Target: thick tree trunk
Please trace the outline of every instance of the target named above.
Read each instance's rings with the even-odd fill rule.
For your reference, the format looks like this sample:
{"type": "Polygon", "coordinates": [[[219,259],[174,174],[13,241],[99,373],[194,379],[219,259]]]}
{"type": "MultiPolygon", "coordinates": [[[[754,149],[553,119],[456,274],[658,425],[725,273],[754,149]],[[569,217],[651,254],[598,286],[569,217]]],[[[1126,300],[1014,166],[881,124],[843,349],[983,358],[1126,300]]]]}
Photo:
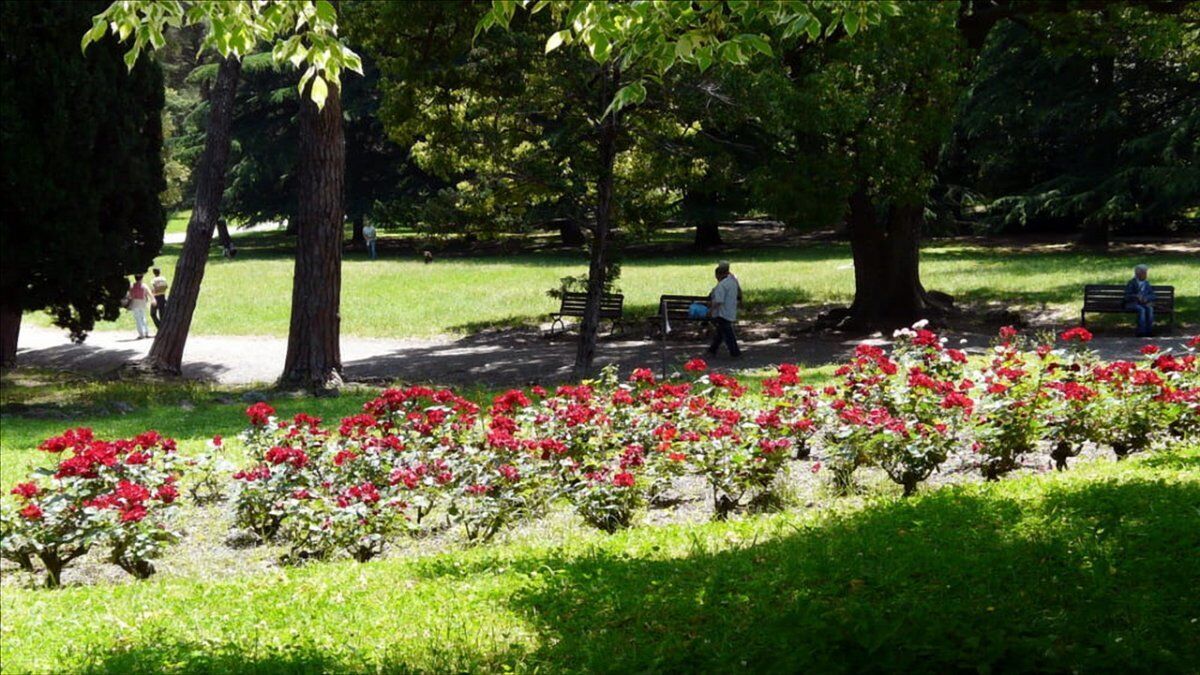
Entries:
{"type": "Polygon", "coordinates": [[[1079,237],[1079,245],[1104,251],[1108,249],[1109,245],[1109,237],[1110,231],[1108,222],[1097,219],[1085,223],[1079,237]]]}
{"type": "Polygon", "coordinates": [[[920,205],[892,207],[887,220],[882,223],[864,187],[860,189],[850,198],[850,213],[847,221],[855,270],[855,298],[848,317],[842,326],[858,329],[888,329],[907,326],[922,318],[934,307],[921,284],[919,273],[919,238],[923,211],[920,205]]]}
{"type": "Polygon", "coordinates": [[[703,219],[696,224],[694,244],[697,249],[704,250],[723,245],[723,241],[720,234],[718,222],[715,220],[703,219]]]}
{"type": "Polygon", "coordinates": [[[282,381],[318,391],[339,387],[342,381],[339,335],[340,327],[340,292],[344,207],[345,148],[339,90],[332,87],[323,109],[319,111],[306,92],[301,103],[298,207],[295,221],[298,235],[288,347],[282,381]]]}
{"type": "Polygon", "coordinates": [[[585,245],[587,241],[582,228],[576,220],[572,218],[559,219],[559,230],[561,242],[564,246],[577,247],[585,245]]]}
{"type": "Polygon", "coordinates": [[[365,214],[359,213],[354,216],[352,220],[352,225],[353,229],[350,243],[350,247],[356,249],[366,249],[366,241],[363,232],[365,224],[365,214]]]}
{"type": "Polygon", "coordinates": [[[205,146],[195,172],[195,201],[182,251],[177,264],[166,310],[150,351],[142,364],[153,370],[173,374],[181,374],[183,354],[204,273],[214,227],[219,216],[220,202],[223,194],[230,143],[234,100],[242,64],[235,58],[227,58],[221,62],[210,99],[210,113],[205,140],[205,146]]]}
{"type": "Polygon", "coordinates": [[[5,303],[0,305],[0,367],[7,368],[15,365],[22,314],[21,308],[17,305],[5,303]]]}
{"type": "MultiPolygon", "coordinates": [[[[614,169],[618,128],[617,111],[612,111],[601,121],[598,146],[600,170],[597,182],[597,197],[594,235],[592,239],[586,305],[580,328],[580,336],[575,364],[576,374],[582,377],[590,373],[594,360],[600,317],[600,304],[606,283],[608,246],[611,228],[612,204],[614,185],[614,169]]],[[[602,102],[606,106],[619,86],[619,75],[614,65],[605,65],[604,82],[602,89],[602,102]]]]}

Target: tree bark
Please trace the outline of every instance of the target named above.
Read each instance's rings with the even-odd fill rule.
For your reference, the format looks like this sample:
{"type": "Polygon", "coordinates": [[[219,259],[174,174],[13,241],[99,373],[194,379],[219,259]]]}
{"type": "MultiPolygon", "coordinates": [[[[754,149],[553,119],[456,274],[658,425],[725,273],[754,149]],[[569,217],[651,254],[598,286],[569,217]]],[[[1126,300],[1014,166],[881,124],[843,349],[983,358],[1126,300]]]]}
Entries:
{"type": "Polygon", "coordinates": [[[703,219],[696,223],[694,244],[697,249],[704,250],[723,245],[723,241],[720,234],[718,222],[714,219],[703,219]]]}
{"type": "Polygon", "coordinates": [[[558,220],[560,237],[561,242],[564,246],[577,247],[585,245],[587,241],[582,228],[576,220],[572,218],[566,218],[558,220]]]}
{"type": "Polygon", "coordinates": [[[162,323],[143,365],[158,372],[180,375],[182,368],[182,358],[205,270],[214,227],[218,218],[221,199],[223,194],[230,146],[234,100],[242,65],[236,58],[226,58],[220,64],[210,99],[210,112],[204,148],[195,171],[195,201],[182,251],[177,266],[162,323]]]}
{"type": "Polygon", "coordinates": [[[0,367],[7,368],[15,365],[22,315],[21,306],[7,303],[0,304],[0,367]]]}
{"type": "Polygon", "coordinates": [[[360,213],[355,215],[352,221],[352,225],[353,229],[350,244],[351,248],[358,249],[366,249],[366,241],[363,232],[365,224],[365,214],[360,213]]]}
{"type": "MultiPolygon", "coordinates": [[[[591,241],[591,249],[586,304],[580,327],[580,336],[574,368],[578,376],[583,377],[590,373],[594,360],[600,317],[600,307],[603,291],[606,285],[607,263],[606,257],[611,229],[612,204],[614,185],[614,169],[618,128],[618,113],[614,110],[604,117],[600,124],[598,148],[600,170],[597,181],[597,200],[595,212],[594,236],[591,241]]],[[[601,88],[602,104],[606,107],[619,86],[619,74],[615,65],[606,64],[601,88]]]]}
{"type": "Polygon", "coordinates": [[[847,221],[854,263],[855,283],[855,298],[843,327],[862,329],[889,329],[908,326],[927,315],[937,305],[928,298],[919,277],[919,240],[923,211],[921,205],[893,206],[886,221],[881,221],[864,185],[851,196],[849,215],[847,221]]]}
{"type": "Polygon", "coordinates": [[[227,223],[224,218],[218,218],[216,224],[217,232],[220,245],[224,250],[230,250],[234,247],[227,223]]]}
{"type": "Polygon", "coordinates": [[[300,148],[298,174],[297,243],[290,330],[282,382],[319,391],[336,388],[342,383],[339,335],[340,329],[340,293],[344,206],[345,148],[340,93],[333,85],[321,111],[304,93],[300,116],[300,148]]]}

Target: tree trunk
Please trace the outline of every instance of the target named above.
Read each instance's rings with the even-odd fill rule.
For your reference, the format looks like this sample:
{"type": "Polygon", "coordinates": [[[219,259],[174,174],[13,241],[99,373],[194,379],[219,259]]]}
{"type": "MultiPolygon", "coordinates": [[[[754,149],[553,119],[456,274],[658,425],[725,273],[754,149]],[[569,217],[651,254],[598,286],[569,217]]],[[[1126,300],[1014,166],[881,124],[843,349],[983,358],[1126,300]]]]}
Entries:
{"type": "Polygon", "coordinates": [[[1109,225],[1107,221],[1100,219],[1092,219],[1085,222],[1078,240],[1080,245],[1102,251],[1106,251],[1109,246],[1109,225]]]}
{"type": "Polygon", "coordinates": [[[0,305],[0,367],[11,367],[15,365],[22,314],[20,306],[7,303],[0,305]]]}
{"type": "Polygon", "coordinates": [[[585,245],[587,241],[582,228],[574,218],[565,218],[559,220],[559,230],[561,242],[564,246],[575,247],[579,247],[585,245]]]}
{"type": "Polygon", "coordinates": [[[289,338],[282,381],[318,391],[339,387],[342,381],[339,337],[340,325],[340,292],[344,207],[345,148],[339,90],[331,86],[324,108],[319,111],[305,91],[300,112],[300,148],[298,174],[297,244],[289,338]]]}
{"type": "Polygon", "coordinates": [[[353,229],[352,236],[350,243],[350,247],[354,249],[366,249],[366,241],[363,232],[365,224],[365,213],[358,213],[353,217],[352,222],[353,229]]]}
{"type": "Polygon", "coordinates": [[[195,200],[183,248],[176,268],[168,303],[153,344],[143,364],[153,370],[173,374],[181,374],[183,353],[204,274],[214,226],[219,216],[220,202],[223,194],[230,143],[234,100],[242,64],[235,58],[226,58],[221,62],[210,99],[210,113],[205,140],[205,146],[195,171],[195,200]]]}
{"type": "Polygon", "coordinates": [[[849,217],[847,221],[854,263],[855,283],[855,298],[844,326],[859,329],[889,329],[908,326],[925,316],[936,305],[927,296],[919,278],[919,237],[923,211],[920,205],[892,207],[886,222],[881,222],[864,185],[851,196],[849,217]]]}
{"type": "Polygon", "coordinates": [[[218,218],[216,224],[219,242],[221,247],[226,250],[229,250],[233,248],[233,244],[227,223],[224,218],[218,218]]]}
{"type": "MultiPolygon", "coordinates": [[[[597,197],[594,235],[592,239],[586,304],[580,327],[580,336],[575,365],[576,374],[581,377],[588,375],[592,369],[600,320],[600,304],[606,283],[607,265],[606,257],[611,227],[612,204],[614,185],[614,169],[618,128],[617,111],[612,111],[601,120],[598,146],[600,170],[597,182],[597,197]]],[[[606,107],[619,86],[619,73],[614,65],[606,64],[601,90],[602,104],[606,107]]]]}
{"type": "Polygon", "coordinates": [[[704,250],[723,245],[723,241],[720,234],[718,222],[715,220],[703,219],[696,224],[694,244],[697,249],[704,250]]]}

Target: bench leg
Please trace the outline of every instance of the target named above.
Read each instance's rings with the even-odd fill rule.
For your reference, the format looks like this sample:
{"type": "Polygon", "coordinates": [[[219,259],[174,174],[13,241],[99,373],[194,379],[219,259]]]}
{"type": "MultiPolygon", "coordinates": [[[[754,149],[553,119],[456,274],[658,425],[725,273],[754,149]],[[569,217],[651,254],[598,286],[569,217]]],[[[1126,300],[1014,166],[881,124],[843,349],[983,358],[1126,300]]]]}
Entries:
{"type": "Polygon", "coordinates": [[[555,318],[551,325],[549,332],[549,336],[554,336],[555,332],[554,328],[556,324],[560,327],[560,332],[565,332],[565,324],[560,315],[560,317],[555,318]]]}
{"type": "Polygon", "coordinates": [[[1080,326],[1086,328],[1086,313],[1083,311],[1081,311],[1081,317],[1080,326]]]}

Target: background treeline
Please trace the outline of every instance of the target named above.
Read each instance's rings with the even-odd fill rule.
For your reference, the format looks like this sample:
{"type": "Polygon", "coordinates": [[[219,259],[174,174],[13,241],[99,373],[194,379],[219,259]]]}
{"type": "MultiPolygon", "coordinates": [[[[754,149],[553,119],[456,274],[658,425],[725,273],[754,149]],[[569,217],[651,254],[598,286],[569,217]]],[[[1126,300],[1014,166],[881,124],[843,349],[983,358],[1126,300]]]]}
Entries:
{"type": "MultiPolygon", "coordinates": [[[[1109,235],[1194,233],[1200,220],[1200,110],[1196,10],[1173,3],[997,3],[1006,13],[975,48],[952,3],[906,8],[899,18],[854,39],[809,43],[780,55],[781,67],[744,69],[718,63],[704,73],[682,68],[670,71],[627,123],[619,151],[617,226],[634,238],[663,225],[695,227],[698,246],[720,244],[716,223],[756,217],[803,227],[840,226],[848,215],[850,196],[864,181],[886,201],[899,189],[921,190],[925,234],[1074,233],[1102,245],[1109,235]]],[[[569,245],[583,245],[597,169],[587,154],[597,66],[578,51],[540,52],[553,21],[545,15],[519,16],[509,32],[474,34],[479,2],[432,2],[344,3],[342,19],[352,44],[365,60],[366,76],[347,79],[343,93],[347,144],[346,211],[357,232],[366,217],[382,228],[405,227],[427,235],[486,238],[552,229],[569,245]]],[[[237,100],[233,152],[222,211],[237,222],[282,221],[293,215],[298,99],[294,73],[263,56],[247,58],[237,100]]],[[[166,207],[187,208],[190,197],[189,167],[202,146],[207,91],[216,75],[216,63],[197,63],[198,34],[161,53],[166,87],[166,207]]]]}

